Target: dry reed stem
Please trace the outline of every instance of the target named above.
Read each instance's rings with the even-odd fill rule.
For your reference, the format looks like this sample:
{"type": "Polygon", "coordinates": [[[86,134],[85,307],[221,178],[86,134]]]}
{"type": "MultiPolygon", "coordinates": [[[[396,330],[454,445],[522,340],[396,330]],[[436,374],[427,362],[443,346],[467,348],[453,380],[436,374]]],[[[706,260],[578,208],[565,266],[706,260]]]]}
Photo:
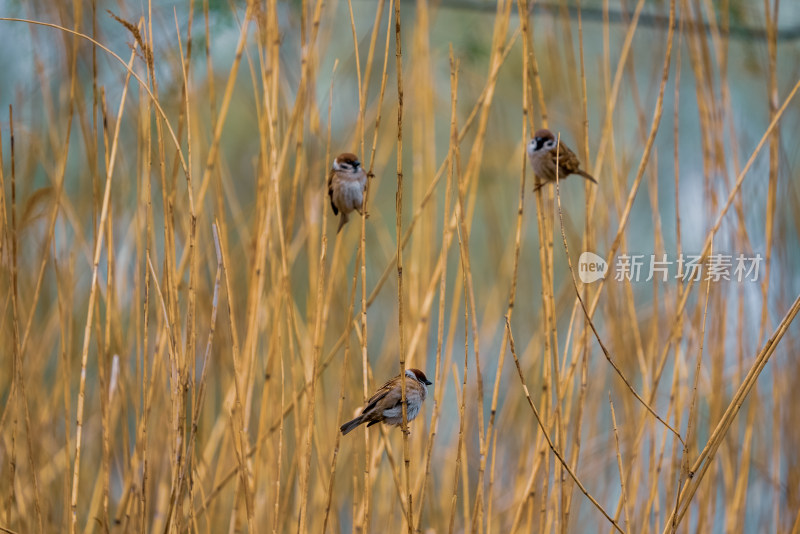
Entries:
{"type": "MultiPolygon", "coordinates": [[[[599,175],[604,160],[607,144],[611,134],[612,116],[617,105],[623,72],[632,46],[633,38],[638,27],[639,18],[644,5],[644,0],[638,0],[634,13],[623,43],[612,86],[611,91],[608,95],[604,112],[603,128],[600,139],[600,145],[597,152],[597,157],[593,170],[592,175],[599,175]]],[[[604,11],[607,12],[607,4],[604,11]]],[[[670,28],[673,24],[674,23],[670,23],[670,28]]]]}
{"type": "MultiPolygon", "coordinates": [[[[469,240],[468,225],[457,219],[453,222],[461,224],[462,239],[460,241],[466,249],[461,259],[466,263],[466,282],[468,291],[466,295],[473,310],[471,320],[474,342],[478,399],[478,433],[481,462],[477,484],[478,488],[472,519],[473,533],[476,526],[478,513],[483,507],[483,485],[488,442],[484,429],[484,401],[483,380],[480,362],[479,335],[477,324],[475,300],[469,256],[469,240]]],[[[464,217],[463,196],[468,187],[472,187],[469,197],[471,202],[467,210],[466,217],[471,223],[477,196],[475,192],[478,180],[471,177],[476,176],[480,167],[488,119],[495,90],[495,84],[490,73],[491,82],[487,84],[475,142],[466,168],[463,174],[458,169],[458,198],[460,207],[456,213],[464,217]]],[[[498,2],[496,19],[492,39],[492,56],[490,60],[491,72],[496,73],[503,62],[503,44],[507,33],[512,4],[510,0],[506,3],[498,2]]],[[[459,157],[459,150],[457,145],[455,157],[459,157]]],[[[511,38],[512,43],[516,37],[511,38]]]]}
{"type": "MultiPolygon", "coordinates": [[[[43,520],[41,506],[38,475],[33,455],[32,434],[32,427],[20,345],[19,320],[20,313],[19,306],[19,282],[18,260],[19,238],[16,213],[16,160],[13,107],[9,105],[10,160],[11,172],[11,214],[10,237],[4,200],[3,205],[3,238],[6,243],[10,242],[11,250],[9,256],[11,276],[10,296],[12,312],[12,341],[13,345],[12,374],[13,388],[12,395],[9,400],[17,400],[20,405],[20,410],[24,416],[27,458],[31,473],[34,497],[34,509],[38,531],[43,533],[43,520]]],[[[16,455],[14,435],[12,439],[12,467],[10,475],[11,487],[15,488],[16,455]]],[[[14,434],[16,434],[17,420],[15,415],[14,422],[14,434]]],[[[0,182],[3,182],[2,174],[0,170],[0,182]]],[[[2,143],[0,138],[0,149],[2,143]]]]}
{"type": "MultiPolygon", "coordinates": [[[[468,316],[468,307],[465,301],[464,308],[464,326],[465,332],[464,355],[464,366],[463,377],[460,391],[459,414],[459,429],[454,472],[453,494],[451,498],[448,534],[454,533],[459,474],[466,478],[462,469],[464,451],[463,447],[464,443],[465,411],[467,388],[469,346],[468,327],[469,323],[468,316]]],[[[468,522],[468,496],[464,496],[464,524],[468,522]]],[[[464,267],[463,254],[461,263],[462,271],[462,291],[466,294],[466,277],[463,273],[464,267]]],[[[453,364],[453,378],[458,394],[457,374],[455,364],[453,364]]],[[[467,480],[461,485],[465,494],[467,490],[467,480]]],[[[456,229],[456,233],[461,241],[460,224],[456,229]]],[[[460,172],[460,166],[456,164],[456,174],[460,172]]],[[[457,145],[453,148],[457,150],[457,145]]]]}
{"type": "Polygon", "coordinates": [[[800,296],[798,296],[771,336],[756,356],[754,362],[730,403],[726,409],[725,413],[716,426],[708,441],[689,471],[690,481],[682,491],[676,508],[677,512],[673,511],[666,523],[664,533],[674,523],[676,529],[687,512],[693,496],[704,477],[722,441],[750,391],[754,386],[758,377],[800,309],[800,296]]]}
{"type": "MultiPolygon", "coordinates": [[[[333,493],[340,438],[340,433],[336,431],[336,436],[333,454],[331,462],[330,478],[328,496],[323,524],[323,534],[326,530],[333,493]]],[[[336,59],[331,74],[331,79],[329,91],[328,124],[326,141],[325,162],[330,161],[331,153],[331,122],[333,98],[333,88],[335,77],[335,71],[339,63],[336,59]]],[[[345,392],[344,387],[346,366],[349,355],[349,337],[345,350],[336,420],[341,420],[345,392]]],[[[334,254],[331,270],[331,282],[326,291],[326,297],[323,303],[322,320],[323,326],[327,321],[327,313],[332,291],[332,282],[336,260],[335,252],[339,249],[337,245],[334,254]]],[[[356,276],[354,276],[349,308],[347,318],[352,317],[354,307],[356,276]]],[[[323,173],[322,178],[323,187],[327,182],[327,173],[323,173]]],[[[326,234],[326,218],[323,222],[322,236],[326,234]]],[[[325,197],[323,193],[323,212],[324,208],[325,197]]],[[[336,245],[339,240],[337,232],[336,245]]],[[[355,271],[359,270],[358,262],[355,271]]],[[[348,329],[351,323],[347,321],[348,329]]],[[[320,356],[316,355],[315,361],[320,356]]],[[[361,258],[357,256],[357,261],[361,258]]]]}
{"type": "MultiPolygon", "coordinates": [[[[657,101],[650,133],[630,195],[609,255],[609,261],[613,258],[628,217],[637,188],[643,174],[651,146],[653,144],[660,120],[665,85],[668,77],[674,30],[675,12],[675,0],[670,3],[670,25],[661,84],[657,101]]],[[[556,186],[556,195],[558,199],[559,217],[561,221],[561,231],[574,288],[579,301],[591,328],[606,357],[634,395],[643,406],[666,427],[672,431],[681,442],[684,442],[679,433],[664,420],[660,418],[644,399],[635,391],[629,381],[622,375],[621,371],[610,357],[596,330],[590,318],[599,299],[605,281],[601,281],[594,300],[588,310],[585,305],[580,295],[568,251],[563,225],[563,215],[561,211],[560,199],[557,181],[556,186]]],[[[653,387],[651,394],[656,391],[653,387]]],[[[639,428],[644,428],[640,424],[639,428]]],[[[639,440],[637,436],[637,445],[639,440]]]]}
{"type": "Polygon", "coordinates": [[[236,322],[231,300],[233,295],[229,279],[225,250],[225,244],[221,235],[217,234],[216,238],[220,244],[220,256],[226,292],[226,301],[232,340],[231,351],[234,375],[234,381],[235,401],[230,416],[234,441],[234,448],[239,465],[238,470],[241,485],[244,489],[244,496],[247,513],[248,526],[253,532],[253,507],[250,495],[250,472],[246,460],[246,453],[249,448],[247,437],[244,428],[242,380],[242,374],[236,322]]]}
{"type": "MultiPolygon", "coordinates": [[[[406,216],[400,235],[392,227],[380,182],[395,145],[393,125],[380,125],[381,113],[393,113],[394,95],[384,96],[388,73],[369,84],[386,6],[348,13],[349,3],[299,3],[287,23],[278,17],[278,1],[234,12],[230,41],[217,39],[219,6],[203,4],[204,17],[216,40],[205,39],[207,72],[190,71],[192,37],[176,9],[171,15],[148,3],[140,39],[149,57],[134,71],[151,85],[140,89],[137,111],[124,116],[110,206],[104,224],[99,224],[104,193],[101,166],[109,160],[113,125],[101,134],[96,127],[107,73],[117,72],[75,33],[59,32],[65,47],[63,73],[72,73],[68,113],[64,108],[67,86],[53,94],[46,57],[33,50],[43,126],[17,144],[17,173],[40,181],[18,180],[9,206],[19,207],[19,297],[15,312],[10,291],[0,304],[9,343],[16,326],[27,396],[16,378],[4,380],[9,397],[0,417],[5,464],[0,520],[6,530],[36,530],[35,483],[39,483],[44,529],[71,519],[71,436],[58,428],[71,420],[70,396],[76,389],[73,308],[86,300],[94,249],[103,233],[91,347],[98,353],[88,359],[81,484],[96,470],[79,501],[78,517],[91,518],[84,529],[211,531],[243,528],[249,504],[253,523],[277,531],[360,528],[406,521],[415,531],[442,529],[454,510],[454,529],[488,532],[525,529],[564,532],[585,527],[585,511],[573,507],[573,482],[565,465],[604,491],[620,491],[605,474],[614,453],[602,444],[609,413],[589,383],[589,325],[552,245],[553,213],[542,209],[542,277],[547,297],[531,303],[539,279],[517,274],[531,259],[521,227],[526,164],[524,154],[517,216],[513,216],[514,192],[505,178],[519,171],[505,122],[522,69],[523,136],[549,117],[563,123],[563,101],[583,97],[582,120],[570,115],[582,162],[590,166],[587,119],[608,121],[602,188],[587,190],[585,212],[572,210],[565,194],[562,240],[580,238],[585,251],[617,232],[610,218],[630,217],[619,236],[619,251],[637,242],[639,221],[650,222],[657,255],[677,232],[676,246],[683,251],[678,173],[702,169],[700,203],[715,215],[701,238],[724,239],[746,253],[762,249],[765,229],[748,232],[754,208],[771,219],[771,278],[757,287],[759,310],[746,308],[747,284],[707,293],[705,308],[690,284],[645,287],[608,285],[603,314],[624,319],[605,323],[604,344],[621,347],[614,359],[650,407],[659,404],[672,428],[691,428],[681,449],[628,392],[615,401],[617,464],[625,489],[615,515],[645,534],[683,520],[701,530],[749,525],[754,512],[744,507],[755,484],[768,483],[779,499],[760,508],[765,524],[789,530],[798,522],[781,497],[794,472],[781,470],[783,450],[793,439],[785,428],[787,362],[780,357],[771,383],[748,405],[746,417],[726,416],[726,383],[753,380],[746,355],[757,336],[747,325],[768,306],[787,310],[788,281],[778,276],[785,266],[784,186],[768,208],[768,182],[747,188],[738,158],[740,135],[732,120],[741,93],[728,90],[737,81],[740,51],[728,36],[731,6],[700,2],[682,4],[691,36],[687,43],[697,101],[679,99],[680,52],[676,52],[674,137],[686,140],[696,119],[703,142],[695,151],[674,143],[673,162],[663,160],[665,142],[653,143],[647,171],[650,214],[627,213],[631,149],[648,144],[647,110],[655,101],[666,31],[643,48],[641,31],[616,69],[621,82],[611,105],[610,47],[591,55],[601,24],[581,27],[587,13],[577,10],[580,66],[571,45],[557,35],[527,16],[515,31],[504,29],[509,1],[492,6],[494,31],[477,36],[487,52],[462,61],[461,94],[465,124],[436,162],[441,129],[441,37],[425,2],[418,3],[406,53],[405,106],[412,150],[404,150],[406,216]],[[353,328],[362,347],[363,388],[392,361],[397,333],[372,326],[368,337],[345,304],[362,278],[362,312],[381,322],[396,303],[390,291],[398,244],[401,252],[405,362],[430,367],[434,319],[438,323],[432,427],[407,439],[409,457],[420,465],[405,482],[391,443],[373,434],[361,460],[361,436],[347,459],[331,422],[351,392],[352,370],[325,371],[347,359],[353,328]],[[328,122],[369,161],[371,221],[361,220],[361,240],[342,235],[321,265],[324,192],[315,178],[331,159],[320,150],[318,86],[329,81],[321,68],[343,49],[350,93],[328,122]],[[509,333],[493,321],[502,311],[528,326],[518,365],[544,387],[530,397],[563,463],[550,464],[547,441],[535,426],[516,424],[528,399],[505,394],[504,349],[485,369],[463,372],[452,360],[461,332],[505,346],[509,333]],[[220,122],[211,51],[225,79],[242,31],[252,90],[228,77],[221,84],[234,88],[214,165],[194,191],[192,169],[204,164],[220,122]],[[224,320],[212,343],[204,340],[222,256],[231,261],[227,291],[241,331],[224,320]],[[666,163],[675,169],[676,218],[664,227],[656,173],[666,163]],[[251,105],[253,160],[227,148],[239,132],[240,101],[251,105]],[[706,420],[717,423],[732,417],[723,440],[735,449],[695,450],[706,420]],[[687,471],[680,451],[689,462],[703,454],[704,486],[687,499],[687,471]],[[176,174],[183,168],[153,100],[170,116],[186,160],[186,190],[176,174]],[[474,151],[459,178],[458,198],[452,198],[456,147],[474,151]],[[30,401],[33,453],[24,450],[22,400],[30,401]],[[489,406],[475,404],[475,378],[494,382],[489,406]],[[706,364],[687,381],[687,357],[703,345],[706,364]],[[242,425],[251,444],[237,447],[236,386],[240,384],[242,425]],[[241,337],[240,377],[221,354],[241,337]],[[78,55],[85,52],[93,84],[75,78],[78,55]],[[586,97],[603,82],[607,85],[598,116],[586,97]],[[84,152],[86,176],[73,183],[74,156],[84,152]],[[43,378],[55,387],[43,398],[29,387],[43,378]],[[461,444],[450,416],[463,404],[461,444]],[[417,500],[413,522],[405,518],[406,494],[417,500]],[[450,259],[454,231],[460,238],[458,267],[450,259]],[[500,70],[509,54],[521,53],[521,62],[500,70]],[[215,220],[221,240],[217,256],[210,227],[215,220]],[[707,315],[716,317],[702,333],[694,325],[707,315]],[[117,388],[112,356],[122,355],[117,388]],[[731,206],[736,210],[723,229],[718,223],[731,206]],[[755,437],[765,431],[774,438],[766,447],[755,437]],[[54,281],[58,306],[46,306],[54,281]],[[69,138],[73,118],[83,138],[69,138]],[[542,362],[542,334],[551,346],[542,362]],[[56,352],[61,368],[49,379],[56,352]],[[343,289],[353,267],[352,292],[343,289]],[[735,180],[726,176],[731,155],[735,180]],[[778,300],[764,301],[765,286],[778,300]],[[242,465],[252,473],[243,486],[242,465]]],[[[795,115],[776,101],[770,112],[769,142],[795,115]]],[[[93,4],[91,30],[72,28],[113,49],[119,42],[103,38],[93,4]]],[[[11,288],[11,240],[2,238],[3,277],[11,288]]],[[[557,29],[575,34],[562,9],[555,8],[557,29]]],[[[578,292],[586,304],[597,304],[595,290],[586,283],[578,292]]],[[[632,24],[623,4],[624,28],[615,35],[621,45],[632,24]]],[[[753,92],[770,99],[767,62],[764,83],[753,92]]],[[[27,24],[35,45],[48,32],[27,24]]],[[[107,94],[121,93],[121,70],[107,94]]],[[[385,37],[391,45],[392,2],[385,37]]],[[[0,234],[11,236],[8,222],[0,222],[0,234]]],[[[517,0],[517,13],[531,6],[517,0]]],[[[601,29],[610,42],[608,19],[601,29]]]]}
{"type": "Polygon", "coordinates": [[[620,500],[623,506],[625,521],[625,525],[628,529],[632,528],[627,494],[625,486],[625,475],[619,441],[619,437],[617,429],[617,422],[610,391],[609,392],[609,403],[611,412],[612,428],[614,436],[617,461],[620,478],[621,496],[620,500]]]}
{"type": "Polygon", "coordinates": [[[119,56],[99,42],[88,36],[80,32],[55,24],[32,20],[6,17],[0,17],[0,21],[13,22],[20,22],[33,25],[53,28],[91,42],[93,46],[100,48],[115,59],[126,68],[128,75],[134,77],[139,84],[148,94],[152,103],[156,108],[167,127],[179,156],[185,172],[187,172],[187,168],[179,142],[158,100],[150,90],[148,86],[132,69],[132,60],[127,63],[119,56]]]}
{"type": "MultiPolygon", "coordinates": [[[[402,254],[403,246],[401,241],[398,237],[396,249],[397,263],[396,263],[398,286],[397,292],[398,298],[398,320],[399,358],[400,370],[402,429],[403,435],[403,455],[405,470],[405,491],[407,495],[407,533],[412,534],[414,526],[413,519],[413,503],[411,491],[410,458],[406,387],[406,352],[404,330],[403,258],[402,254]]],[[[397,172],[396,209],[396,236],[402,236],[403,182],[403,99],[404,95],[402,69],[401,9],[400,4],[402,0],[394,0],[395,14],[395,45],[397,88],[397,172]]]]}
{"type": "MultiPolygon", "coordinates": [[[[437,266],[438,271],[439,299],[434,383],[437,387],[434,396],[433,411],[425,456],[425,470],[417,491],[419,498],[419,509],[417,515],[416,533],[421,533],[421,521],[425,499],[425,491],[431,472],[432,453],[445,389],[442,384],[446,382],[447,366],[441,360],[444,335],[445,302],[447,282],[447,255],[452,239],[453,234],[448,223],[450,211],[453,169],[452,164],[453,158],[448,158],[448,164],[442,224],[442,245],[437,266]]],[[[451,88],[450,126],[451,135],[448,152],[454,151],[458,141],[457,130],[457,79],[458,73],[453,62],[452,47],[450,48],[451,66],[450,70],[451,88]]],[[[436,281],[437,277],[433,275],[431,280],[432,284],[436,281]]],[[[411,345],[414,345],[413,339],[411,345]]]]}
{"type": "Polygon", "coordinates": [[[591,496],[573,471],[563,458],[561,454],[554,445],[552,440],[549,435],[536,407],[531,399],[517,355],[513,335],[511,331],[510,323],[507,318],[506,325],[508,332],[509,347],[515,362],[522,386],[529,405],[534,414],[538,425],[550,449],[563,467],[567,472],[582,492],[590,501],[604,516],[612,525],[616,530],[622,533],[625,532],[618,524],[595,499],[591,496]]]}
{"type": "MultiPolygon", "coordinates": [[[[479,427],[478,431],[479,437],[481,460],[477,484],[478,488],[472,516],[472,531],[475,531],[480,520],[478,516],[479,504],[482,508],[482,497],[483,481],[486,459],[485,448],[486,438],[483,433],[483,395],[480,365],[480,356],[478,330],[476,316],[477,312],[475,301],[469,247],[469,236],[464,219],[464,187],[462,175],[460,171],[460,148],[456,141],[454,149],[457,175],[456,202],[455,208],[458,222],[457,230],[459,237],[459,249],[462,266],[463,280],[468,307],[471,311],[471,315],[464,309],[471,319],[470,324],[472,330],[476,369],[478,393],[479,427]]],[[[458,65],[453,58],[451,46],[451,71],[458,71],[458,65]]],[[[456,74],[452,82],[457,92],[458,78],[456,74]]],[[[455,130],[451,125],[451,142],[455,141],[455,130]]],[[[456,91],[452,98],[458,96],[456,91]]],[[[466,389],[462,394],[466,395],[466,389]]]]}
{"type": "MultiPolygon", "coordinates": [[[[558,213],[562,240],[565,250],[567,261],[576,295],[579,301],[585,316],[591,329],[607,360],[620,378],[622,379],[628,389],[640,403],[655,418],[666,428],[671,431],[680,442],[684,444],[684,440],[681,436],[680,433],[659,416],[646,400],[638,393],[611,356],[608,350],[600,337],[598,332],[591,318],[591,313],[587,309],[579,290],[569,253],[564,225],[559,188],[558,166],[556,176],[556,194],[558,213]]],[[[560,134],[558,137],[560,143],[560,134]]],[[[558,153],[556,158],[558,161],[558,153]]]]}
{"type": "MultiPolygon", "coordinates": [[[[92,278],[87,315],[84,331],[83,346],[81,353],[81,373],[76,420],[76,447],[73,468],[73,477],[71,495],[71,513],[70,532],[74,534],[77,528],[77,517],[78,487],[80,467],[81,444],[83,425],[83,415],[85,402],[86,370],[94,306],[98,275],[98,269],[103,241],[103,232],[99,231],[94,252],[92,268],[92,278]]],[[[111,154],[108,159],[106,178],[99,228],[102,229],[105,225],[109,210],[111,187],[122,115],[125,107],[127,93],[128,81],[132,72],[131,67],[135,58],[135,49],[127,65],[126,83],[124,84],[111,147],[111,154]]]]}
{"type": "MultiPolygon", "coordinates": [[[[281,492],[280,473],[280,469],[283,452],[283,420],[281,420],[279,429],[278,442],[278,451],[276,457],[276,487],[273,508],[274,517],[272,530],[273,534],[276,534],[278,530],[280,514],[280,498],[281,492]]],[[[283,353],[279,348],[281,388],[281,398],[280,402],[282,411],[284,409],[285,397],[285,374],[283,357],[283,353]]],[[[207,498],[202,501],[207,503],[207,498]]],[[[280,333],[277,340],[280,341],[280,333]]]]}
{"type": "MultiPolygon", "coordinates": [[[[325,516],[322,530],[323,534],[327,531],[327,524],[333,497],[335,477],[341,436],[341,432],[336,432],[335,442],[331,462],[330,477],[328,489],[328,497],[325,510],[325,516]]],[[[345,391],[345,377],[350,350],[349,335],[344,352],[339,398],[336,421],[342,420],[344,400],[346,396],[345,391]]],[[[356,255],[356,266],[350,293],[348,317],[352,317],[354,310],[357,276],[358,271],[360,271],[360,256],[356,255]]],[[[348,331],[352,323],[348,319],[347,324],[348,331]]]]}
{"type": "MultiPolygon", "coordinates": [[[[663,100],[666,83],[669,76],[670,64],[675,27],[675,16],[676,0],[670,0],[670,21],[661,82],[648,139],[632,186],[630,190],[624,211],[620,219],[617,231],[608,255],[609,261],[613,258],[617,250],[629,217],[636,194],[649,158],[650,153],[658,130],[663,109],[663,100]]],[[[601,281],[594,298],[589,307],[589,316],[593,315],[605,284],[601,281]]],[[[598,151],[598,162],[602,159],[603,151],[598,151]]]]}
{"type": "MultiPolygon", "coordinates": [[[[522,170],[520,180],[520,189],[514,245],[514,258],[506,314],[510,317],[513,311],[516,298],[517,280],[519,269],[519,261],[521,248],[522,226],[524,209],[525,173],[527,158],[523,151],[522,164],[522,170]]],[[[529,113],[528,92],[528,41],[523,38],[523,92],[522,113],[523,117],[522,126],[522,140],[527,139],[527,130],[529,113]]],[[[489,423],[487,429],[487,436],[491,435],[496,414],[500,381],[506,351],[501,349],[498,360],[496,380],[493,389],[489,423]]],[[[527,0],[518,0],[518,12],[528,13],[527,0]]],[[[521,31],[525,36],[527,27],[527,16],[521,19],[521,31]]],[[[505,347],[507,342],[505,338],[506,334],[504,329],[501,347],[505,347]]]]}
{"type": "MultiPolygon", "coordinates": [[[[314,432],[315,391],[316,387],[316,368],[322,349],[322,341],[321,337],[324,296],[324,273],[326,264],[327,246],[326,230],[327,226],[327,218],[323,218],[321,237],[321,249],[319,261],[319,273],[316,300],[317,306],[315,314],[316,319],[313,340],[314,346],[311,376],[311,389],[309,395],[309,402],[305,451],[305,463],[307,467],[301,480],[301,493],[302,497],[300,511],[300,519],[298,523],[298,532],[304,532],[308,492],[308,480],[311,463],[312,443],[312,437],[314,432]]],[[[323,195],[320,201],[324,210],[327,200],[323,195]]]]}
{"type": "MultiPolygon", "coordinates": [[[[361,221],[359,255],[361,282],[361,332],[362,382],[364,402],[369,398],[368,376],[367,319],[367,309],[369,305],[366,292],[366,217],[369,205],[370,184],[374,168],[382,106],[387,83],[390,39],[391,34],[390,30],[394,3],[390,0],[387,18],[387,23],[380,91],[379,93],[371,153],[367,184],[364,193],[362,208],[363,215],[361,221]]],[[[364,491],[364,514],[361,529],[366,532],[369,528],[370,488],[370,471],[369,458],[370,444],[369,435],[365,426],[364,431],[365,454],[364,491]]],[[[359,121],[363,121],[366,93],[363,98],[359,94],[359,121]]],[[[377,39],[378,24],[378,14],[373,29],[373,34],[377,39]]],[[[372,46],[371,44],[368,65],[368,73],[372,65],[372,46]]],[[[358,55],[357,41],[354,40],[354,53],[358,55]]],[[[363,151],[363,127],[361,147],[363,151]]],[[[363,90],[366,92],[366,82],[363,90]]]]}
{"type": "MultiPolygon", "coordinates": [[[[798,80],[780,108],[779,108],[744,167],[739,174],[733,188],[730,192],[725,204],[718,214],[714,224],[707,234],[700,256],[706,258],[714,236],[721,226],[724,217],[740,189],[746,175],[769,136],[790,103],[800,88],[800,80],[798,80]]],[[[695,280],[691,279],[686,285],[676,307],[678,311],[682,311],[686,304],[695,280]]],[[[660,374],[666,359],[666,355],[672,340],[671,338],[663,349],[660,360],[658,375],[660,374]]],[[[677,328],[678,322],[674,320],[672,329],[677,328]]],[[[675,315],[677,319],[681,315],[675,315]]],[[[596,299],[592,304],[596,304],[596,299]]]]}
{"type": "MultiPolygon", "coordinates": [[[[582,349],[580,386],[576,408],[574,436],[570,464],[573,469],[577,469],[581,445],[581,433],[588,382],[587,378],[589,350],[587,321],[584,316],[582,335],[579,344],[582,349]]],[[[589,167],[590,163],[589,138],[588,97],[585,62],[583,21],[580,0],[578,0],[578,27],[581,100],[583,131],[582,141],[584,149],[584,160],[589,167]]],[[[587,182],[584,186],[586,211],[583,236],[583,250],[590,250],[590,244],[594,242],[593,211],[597,193],[597,189],[587,182]]],[[[564,510],[564,529],[569,523],[569,518],[572,500],[572,492],[568,492],[563,506],[564,510]]],[[[588,286],[584,285],[584,300],[588,295],[588,286]]],[[[571,325],[568,329],[568,337],[572,330],[571,325]]],[[[574,306],[572,316],[576,315],[576,310],[574,306]]],[[[565,341],[565,357],[568,345],[565,341]]]]}
{"type": "MultiPolygon", "coordinates": [[[[679,497],[681,489],[686,478],[690,476],[689,469],[689,447],[697,431],[697,405],[698,385],[702,364],[703,349],[705,340],[705,333],[711,282],[710,279],[706,285],[706,290],[702,323],[700,335],[698,352],[694,375],[694,378],[688,416],[686,439],[683,447],[680,472],[676,494],[676,498],[675,507],[672,512],[674,517],[676,513],[679,502],[679,497]]],[[[673,521],[672,529],[674,533],[678,525],[673,521]]]]}
{"type": "MultiPolygon", "coordinates": [[[[765,274],[761,285],[762,295],[762,307],[759,327],[758,344],[762,342],[765,332],[768,327],[768,300],[772,268],[772,258],[777,199],[777,190],[780,160],[780,130],[774,129],[770,139],[769,162],[769,175],[766,206],[765,242],[765,274]]],[[[769,115],[772,119],[777,111],[779,99],[777,75],[777,33],[779,5],[778,0],[774,0],[774,6],[770,9],[770,0],[764,0],[764,6],[768,55],[768,89],[769,115]]],[[[781,404],[776,396],[779,389],[777,373],[773,377],[773,404],[772,414],[773,418],[772,435],[773,442],[772,459],[772,476],[779,480],[781,459],[779,422],[781,415],[781,404]]],[[[744,474],[738,481],[736,502],[743,510],[744,488],[749,470],[749,454],[743,454],[742,459],[743,465],[740,472],[744,474]]],[[[773,521],[776,526],[780,524],[778,506],[780,495],[776,494],[773,498],[773,521]]],[[[748,424],[746,438],[752,434],[752,426],[748,424]]],[[[747,439],[744,452],[749,452],[749,439],[747,439]]],[[[752,407],[750,413],[754,413],[752,407]]]]}
{"type": "Polygon", "coordinates": [[[75,89],[77,77],[75,73],[76,65],[76,58],[71,65],[68,120],[66,133],[58,164],[57,175],[54,179],[55,187],[53,207],[48,224],[48,234],[42,252],[42,258],[28,317],[19,350],[20,354],[24,354],[39,299],[41,289],[43,284],[49,249],[49,244],[53,242],[56,222],[63,193],[63,185],[69,151],[72,128],[72,120],[75,98],[75,89]]]}

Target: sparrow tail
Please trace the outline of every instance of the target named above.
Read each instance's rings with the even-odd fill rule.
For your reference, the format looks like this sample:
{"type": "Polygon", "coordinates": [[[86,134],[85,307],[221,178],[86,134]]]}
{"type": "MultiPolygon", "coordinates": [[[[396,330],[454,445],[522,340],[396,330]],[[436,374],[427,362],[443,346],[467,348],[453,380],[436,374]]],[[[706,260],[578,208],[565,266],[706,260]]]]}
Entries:
{"type": "Polygon", "coordinates": [[[343,210],[341,214],[340,222],[337,229],[337,234],[340,232],[343,227],[348,221],[349,219],[347,215],[343,210]]]}
{"type": "Polygon", "coordinates": [[[363,421],[360,416],[352,420],[345,423],[341,425],[340,430],[344,436],[363,423],[363,421]]]}
{"type": "Polygon", "coordinates": [[[576,171],[576,174],[578,174],[588,180],[596,184],[598,183],[596,179],[584,171],[580,169],[576,171]]]}

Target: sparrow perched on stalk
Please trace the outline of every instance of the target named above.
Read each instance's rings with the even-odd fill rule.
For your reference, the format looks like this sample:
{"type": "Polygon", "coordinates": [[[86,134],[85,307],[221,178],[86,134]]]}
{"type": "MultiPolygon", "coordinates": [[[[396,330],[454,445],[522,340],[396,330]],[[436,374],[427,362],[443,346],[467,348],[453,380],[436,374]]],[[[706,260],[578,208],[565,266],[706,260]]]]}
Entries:
{"type": "Polygon", "coordinates": [[[527,145],[527,153],[533,170],[539,181],[535,187],[534,191],[551,182],[556,182],[556,169],[558,165],[558,179],[562,180],[571,174],[577,174],[594,183],[598,183],[591,175],[580,169],[580,163],[576,155],[562,142],[558,142],[552,132],[546,129],[539,129],[527,145]]]}
{"type": "MultiPolygon", "coordinates": [[[[340,428],[343,435],[348,433],[363,423],[367,423],[368,427],[380,422],[390,425],[398,426],[402,424],[401,381],[401,376],[399,375],[384,384],[369,400],[359,416],[343,424],[340,428]]],[[[412,368],[405,371],[406,381],[406,402],[407,422],[411,421],[417,416],[426,397],[426,386],[433,385],[421,370],[412,368]]]]}
{"type": "Polygon", "coordinates": [[[337,231],[337,234],[348,221],[348,214],[356,209],[362,215],[364,193],[367,182],[367,176],[356,156],[351,153],[343,153],[334,159],[328,180],[328,190],[334,215],[342,214],[337,231]]]}

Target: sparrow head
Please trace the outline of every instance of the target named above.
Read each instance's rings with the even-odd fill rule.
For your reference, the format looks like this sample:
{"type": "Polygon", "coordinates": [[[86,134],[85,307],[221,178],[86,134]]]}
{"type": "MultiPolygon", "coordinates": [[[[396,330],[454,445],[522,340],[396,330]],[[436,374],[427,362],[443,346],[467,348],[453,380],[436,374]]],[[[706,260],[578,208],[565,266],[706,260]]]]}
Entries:
{"type": "Polygon", "coordinates": [[[540,129],[534,133],[533,138],[528,142],[527,151],[529,155],[542,150],[550,150],[556,146],[556,139],[552,132],[546,129],[540,129]]]}
{"type": "Polygon", "coordinates": [[[351,153],[343,153],[334,159],[332,168],[336,171],[353,173],[351,172],[357,172],[361,164],[357,157],[351,153]]]}
{"type": "Polygon", "coordinates": [[[433,383],[429,381],[423,371],[418,369],[412,368],[406,370],[406,376],[410,378],[414,379],[424,385],[432,385],[433,383]]]}

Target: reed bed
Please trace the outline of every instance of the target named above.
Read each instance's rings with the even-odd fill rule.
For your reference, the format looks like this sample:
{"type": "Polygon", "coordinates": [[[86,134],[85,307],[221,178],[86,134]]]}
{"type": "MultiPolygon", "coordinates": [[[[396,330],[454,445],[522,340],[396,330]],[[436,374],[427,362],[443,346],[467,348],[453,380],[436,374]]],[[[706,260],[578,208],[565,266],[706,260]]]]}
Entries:
{"type": "Polygon", "coordinates": [[[800,364],[798,360],[800,163],[794,140],[800,131],[800,10],[795,3],[691,0],[575,2],[387,0],[111,2],[0,3],[0,301],[0,530],[4,532],[455,532],[800,533],[800,364]],[[381,383],[413,366],[434,380],[419,418],[398,428],[377,426],[342,436],[339,430],[381,383]],[[540,127],[555,131],[600,183],[596,186],[573,177],[537,190],[524,149],[540,127]],[[356,216],[338,233],[327,195],[327,174],[335,154],[352,151],[360,157],[369,176],[365,217],[356,216]],[[585,250],[609,266],[605,278],[586,282],[585,250]],[[738,256],[760,258],[757,270],[737,279],[738,256]],[[701,276],[679,276],[678,258],[693,256],[701,276]],[[624,269],[639,254],[644,262],[638,279],[624,269]],[[653,260],[670,260],[667,275],[647,269],[653,260]],[[708,276],[728,256],[728,278],[708,276]]]}

